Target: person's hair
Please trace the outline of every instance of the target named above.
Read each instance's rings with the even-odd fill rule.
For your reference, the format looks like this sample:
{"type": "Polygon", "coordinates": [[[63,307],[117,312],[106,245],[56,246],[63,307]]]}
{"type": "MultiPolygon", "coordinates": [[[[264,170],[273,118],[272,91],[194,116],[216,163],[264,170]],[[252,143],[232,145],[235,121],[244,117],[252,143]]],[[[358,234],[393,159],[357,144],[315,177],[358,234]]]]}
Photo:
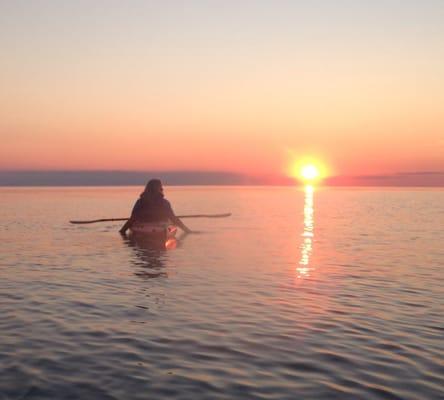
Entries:
{"type": "Polygon", "coordinates": [[[149,180],[145,187],[145,189],[143,193],[141,194],[150,197],[154,197],[158,194],[158,190],[162,185],[162,183],[160,179],[153,179],[149,180]]]}

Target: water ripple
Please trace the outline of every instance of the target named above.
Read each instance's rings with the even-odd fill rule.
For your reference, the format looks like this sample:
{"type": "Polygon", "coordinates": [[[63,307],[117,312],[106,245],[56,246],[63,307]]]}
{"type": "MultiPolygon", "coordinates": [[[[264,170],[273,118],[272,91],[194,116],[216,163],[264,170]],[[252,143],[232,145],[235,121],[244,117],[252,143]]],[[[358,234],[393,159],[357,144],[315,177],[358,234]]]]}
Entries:
{"type": "Polygon", "coordinates": [[[219,221],[195,220],[193,227],[208,234],[189,235],[173,250],[153,249],[134,242],[122,240],[114,225],[75,227],[66,224],[66,215],[88,219],[103,211],[103,199],[111,196],[109,214],[124,215],[132,199],[128,188],[70,191],[28,191],[29,201],[39,205],[38,209],[17,209],[16,197],[0,196],[0,215],[5,224],[0,228],[0,330],[0,399],[141,399],[152,398],[191,399],[383,399],[443,399],[444,378],[443,304],[442,261],[443,232],[438,216],[443,214],[444,192],[315,191],[313,201],[312,240],[304,258],[309,274],[301,276],[300,265],[304,226],[304,193],[290,188],[173,189],[174,203],[187,213],[192,205],[212,213],[228,206],[234,218],[219,221]]]}

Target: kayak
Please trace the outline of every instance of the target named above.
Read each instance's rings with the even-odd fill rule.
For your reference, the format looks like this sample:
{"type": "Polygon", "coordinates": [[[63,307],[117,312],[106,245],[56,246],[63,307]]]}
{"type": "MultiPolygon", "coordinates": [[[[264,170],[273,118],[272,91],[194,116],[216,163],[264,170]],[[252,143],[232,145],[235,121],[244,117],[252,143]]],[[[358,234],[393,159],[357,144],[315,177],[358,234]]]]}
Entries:
{"type": "Polygon", "coordinates": [[[135,222],[130,229],[131,233],[142,236],[147,239],[166,242],[170,239],[174,239],[178,228],[174,225],[167,223],[153,223],[139,222],[135,222]]]}

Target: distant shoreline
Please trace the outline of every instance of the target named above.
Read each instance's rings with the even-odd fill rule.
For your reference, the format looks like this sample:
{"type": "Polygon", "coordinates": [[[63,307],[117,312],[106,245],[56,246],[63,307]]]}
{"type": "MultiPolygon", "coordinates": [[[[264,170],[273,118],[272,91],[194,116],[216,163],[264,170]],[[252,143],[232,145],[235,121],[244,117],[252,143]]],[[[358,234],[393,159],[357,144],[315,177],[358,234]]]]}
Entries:
{"type": "MultiPolygon", "coordinates": [[[[8,188],[12,189],[17,188],[81,188],[107,188],[144,187],[145,184],[71,184],[67,185],[57,184],[18,184],[6,185],[0,183],[0,189],[4,188],[8,188]]],[[[401,185],[379,184],[372,184],[339,185],[319,184],[315,187],[322,188],[328,188],[332,189],[337,188],[363,188],[385,188],[389,189],[404,188],[417,188],[444,189],[444,185],[401,185]]],[[[163,186],[170,187],[218,187],[222,188],[239,187],[271,187],[269,188],[276,187],[301,187],[308,186],[301,183],[287,184],[187,184],[183,183],[171,184],[168,183],[163,186]]]]}
{"type": "MultiPolygon", "coordinates": [[[[0,187],[109,187],[144,186],[147,180],[155,177],[161,179],[166,186],[299,186],[304,184],[289,177],[277,175],[255,176],[223,171],[102,171],[98,170],[90,171],[47,171],[43,170],[37,171],[11,170],[9,171],[0,171],[0,187]]],[[[328,187],[444,187],[444,172],[438,171],[420,171],[418,172],[405,172],[383,175],[337,176],[331,177],[325,180],[321,186],[328,187]]]]}

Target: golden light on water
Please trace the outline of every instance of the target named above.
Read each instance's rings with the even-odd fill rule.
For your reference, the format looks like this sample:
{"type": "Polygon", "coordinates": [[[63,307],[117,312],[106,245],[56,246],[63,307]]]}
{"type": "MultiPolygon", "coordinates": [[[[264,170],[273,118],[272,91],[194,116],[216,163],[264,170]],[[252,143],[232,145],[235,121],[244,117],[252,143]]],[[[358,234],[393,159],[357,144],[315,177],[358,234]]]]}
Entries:
{"type": "Polygon", "coordinates": [[[301,255],[299,265],[296,269],[298,278],[307,277],[310,275],[310,272],[313,268],[310,267],[310,257],[313,249],[314,227],[314,205],[313,201],[314,187],[310,185],[306,185],[304,190],[305,194],[304,201],[304,229],[302,234],[301,255]]]}

